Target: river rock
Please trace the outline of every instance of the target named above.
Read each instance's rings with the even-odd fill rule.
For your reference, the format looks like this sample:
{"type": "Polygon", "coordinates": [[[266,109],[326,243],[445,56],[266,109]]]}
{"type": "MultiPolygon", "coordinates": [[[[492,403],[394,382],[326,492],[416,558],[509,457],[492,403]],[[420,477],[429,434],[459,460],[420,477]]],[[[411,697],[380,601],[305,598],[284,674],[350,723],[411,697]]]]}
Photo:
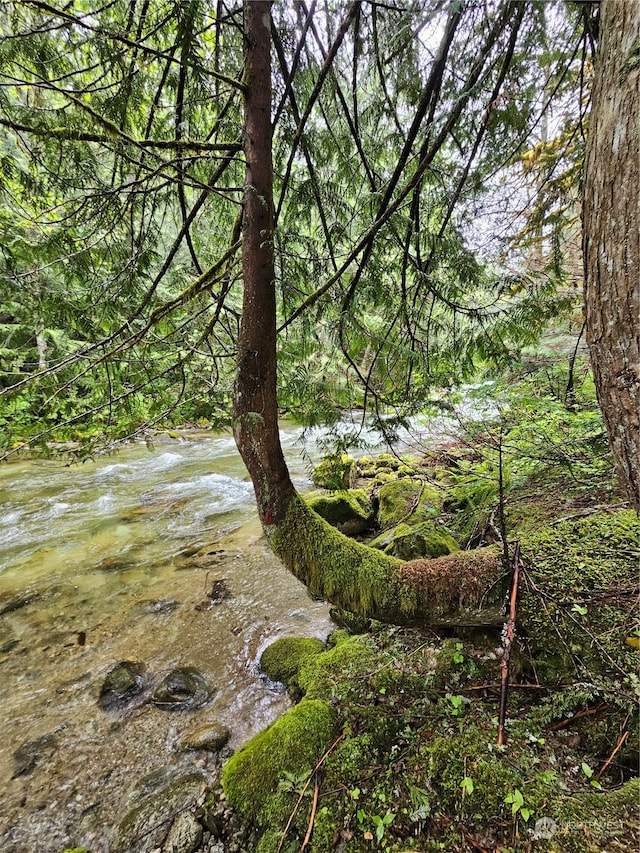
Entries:
{"type": "Polygon", "coordinates": [[[181,606],[180,602],[179,602],[174,599],[159,599],[155,600],[148,599],[138,602],[137,609],[144,614],[168,615],[181,606]]]}
{"type": "Polygon", "coordinates": [[[131,808],[119,822],[115,838],[110,848],[110,853],[150,853],[164,844],[177,816],[193,807],[204,792],[207,786],[205,777],[198,773],[191,773],[177,779],[169,785],[160,789],[131,808]]]}
{"type": "Polygon", "coordinates": [[[99,706],[104,710],[109,710],[126,704],[142,691],[144,684],[143,676],[145,667],[142,663],[130,661],[122,661],[112,668],[106,677],[101,689],[98,701],[99,706]]]}
{"type": "Polygon", "coordinates": [[[203,827],[191,812],[182,812],[175,820],[172,825],[162,849],[162,853],[194,853],[199,848],[202,841],[203,833],[203,827]]]}
{"type": "Polygon", "coordinates": [[[190,731],[184,735],[180,744],[181,750],[204,750],[212,752],[216,752],[223,748],[227,743],[230,737],[231,732],[227,727],[217,722],[214,722],[190,731]]]}
{"type": "Polygon", "coordinates": [[[14,762],[14,771],[11,779],[29,775],[33,770],[42,760],[50,758],[54,753],[56,746],[56,736],[50,733],[22,744],[13,754],[14,762]]]}
{"type": "Polygon", "coordinates": [[[38,600],[42,597],[40,593],[34,590],[26,590],[15,594],[3,594],[0,598],[0,615],[20,609],[38,600]]]}
{"type": "Polygon", "coordinates": [[[194,710],[206,704],[214,694],[215,690],[199,672],[194,667],[183,667],[172,670],[155,689],[151,701],[158,707],[170,710],[194,710]]]}

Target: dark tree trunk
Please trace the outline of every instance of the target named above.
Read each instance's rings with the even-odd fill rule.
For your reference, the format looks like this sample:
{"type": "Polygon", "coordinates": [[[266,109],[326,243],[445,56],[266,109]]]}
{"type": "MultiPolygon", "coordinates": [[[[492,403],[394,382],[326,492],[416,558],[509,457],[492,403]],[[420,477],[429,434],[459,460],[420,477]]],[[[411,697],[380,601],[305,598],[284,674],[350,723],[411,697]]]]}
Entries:
{"type": "Polygon", "coordinates": [[[246,173],[243,216],[243,274],[244,294],[234,401],[234,437],[254,485],[260,519],[273,551],[300,580],[317,593],[341,607],[381,620],[403,624],[454,623],[476,624],[496,621],[495,608],[478,612],[479,602],[487,603],[486,590],[494,590],[502,567],[495,551],[453,556],[435,561],[402,562],[346,538],[307,507],[294,490],[280,444],[278,426],[276,352],[276,300],[273,239],[272,161],[271,156],[270,1],[245,0],[245,139],[246,173]]]}
{"type": "Polygon", "coordinates": [[[270,0],[245,0],[244,11],[246,99],[245,106],[245,140],[246,172],[244,197],[242,258],[244,291],[243,308],[238,345],[238,361],[234,399],[234,435],[237,446],[253,482],[261,521],[264,527],[283,521],[289,500],[294,492],[279,440],[276,379],[276,302],[273,233],[273,173],[272,168],[270,0]]]}
{"type": "Polygon", "coordinates": [[[586,325],[598,397],[605,420],[621,486],[636,509],[640,508],[640,198],[640,2],[636,0],[602,0],[600,7],[600,26],[601,40],[596,65],[592,108],[587,146],[583,217],[585,271],[586,325]]]}

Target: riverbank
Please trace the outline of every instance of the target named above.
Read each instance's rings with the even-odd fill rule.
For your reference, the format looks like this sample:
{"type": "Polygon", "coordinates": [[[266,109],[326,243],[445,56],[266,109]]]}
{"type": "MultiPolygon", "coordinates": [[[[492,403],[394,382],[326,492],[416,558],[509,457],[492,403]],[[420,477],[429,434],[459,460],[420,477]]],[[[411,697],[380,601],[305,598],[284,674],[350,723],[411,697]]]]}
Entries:
{"type": "MultiPolygon", "coordinates": [[[[257,853],[285,850],[357,853],[377,849],[391,851],[539,851],[579,853],[636,849],[640,835],[638,800],[637,625],[634,618],[640,533],[637,516],[623,507],[605,477],[595,490],[549,470],[510,490],[503,522],[518,550],[522,576],[518,614],[518,639],[511,661],[505,735],[500,743],[498,728],[504,636],[499,628],[454,626],[415,630],[360,624],[345,614],[347,629],[333,634],[326,649],[280,640],[262,658],[267,674],[286,683],[301,702],[229,760],[222,773],[228,800],[258,834],[257,853]]],[[[462,462],[468,448],[422,460],[362,459],[354,466],[338,456],[322,475],[333,490],[349,483],[357,488],[316,498],[314,505],[338,527],[367,519],[365,476],[378,500],[377,513],[394,511],[390,495],[396,493],[395,517],[373,543],[388,550],[450,546],[448,537],[483,546],[499,538],[496,505],[483,474],[478,456],[465,471],[462,462]],[[448,477],[443,468],[466,475],[448,477]]],[[[403,560],[417,556],[403,551],[403,560]]]]}

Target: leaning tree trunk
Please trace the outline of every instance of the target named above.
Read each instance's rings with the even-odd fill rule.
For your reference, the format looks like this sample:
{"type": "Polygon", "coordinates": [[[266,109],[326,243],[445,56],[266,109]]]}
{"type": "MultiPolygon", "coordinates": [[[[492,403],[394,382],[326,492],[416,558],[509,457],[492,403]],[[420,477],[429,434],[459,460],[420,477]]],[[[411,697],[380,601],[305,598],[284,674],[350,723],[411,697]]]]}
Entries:
{"type": "Polygon", "coordinates": [[[583,215],[587,339],[589,344],[598,398],[605,420],[621,486],[636,509],[640,509],[640,195],[640,2],[636,0],[602,0],[600,7],[600,26],[601,40],[596,65],[592,108],[587,146],[583,215]]]}
{"type": "Polygon", "coordinates": [[[243,213],[243,309],[238,348],[238,360],[234,401],[234,438],[254,484],[260,520],[273,551],[298,578],[312,590],[342,608],[383,621],[402,624],[493,624],[500,616],[497,608],[485,605],[502,597],[496,580],[503,573],[498,553],[491,549],[432,560],[404,563],[346,538],[313,512],[295,492],[280,444],[278,424],[276,356],[276,302],[273,233],[273,177],[271,153],[270,0],[245,0],[245,140],[246,174],[243,213]]]}

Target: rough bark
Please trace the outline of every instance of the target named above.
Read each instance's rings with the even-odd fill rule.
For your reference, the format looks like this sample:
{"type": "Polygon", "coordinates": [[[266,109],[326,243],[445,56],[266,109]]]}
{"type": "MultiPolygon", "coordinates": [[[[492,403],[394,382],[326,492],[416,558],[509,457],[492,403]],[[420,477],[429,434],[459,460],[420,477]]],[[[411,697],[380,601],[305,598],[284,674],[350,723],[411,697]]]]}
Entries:
{"type": "Polygon", "coordinates": [[[601,40],[596,64],[592,108],[587,146],[583,217],[585,276],[586,326],[599,403],[603,412],[621,486],[636,509],[640,509],[640,203],[640,3],[636,0],[602,0],[600,7],[600,26],[601,40]]]}
{"type": "Polygon", "coordinates": [[[244,141],[246,169],[243,216],[242,268],[244,289],[243,308],[238,344],[238,360],[234,398],[234,438],[254,485],[260,518],[264,526],[278,523],[284,518],[289,499],[294,492],[279,440],[276,379],[276,302],[273,233],[273,188],[271,107],[270,0],[244,0],[245,80],[246,87],[244,141]]]}

